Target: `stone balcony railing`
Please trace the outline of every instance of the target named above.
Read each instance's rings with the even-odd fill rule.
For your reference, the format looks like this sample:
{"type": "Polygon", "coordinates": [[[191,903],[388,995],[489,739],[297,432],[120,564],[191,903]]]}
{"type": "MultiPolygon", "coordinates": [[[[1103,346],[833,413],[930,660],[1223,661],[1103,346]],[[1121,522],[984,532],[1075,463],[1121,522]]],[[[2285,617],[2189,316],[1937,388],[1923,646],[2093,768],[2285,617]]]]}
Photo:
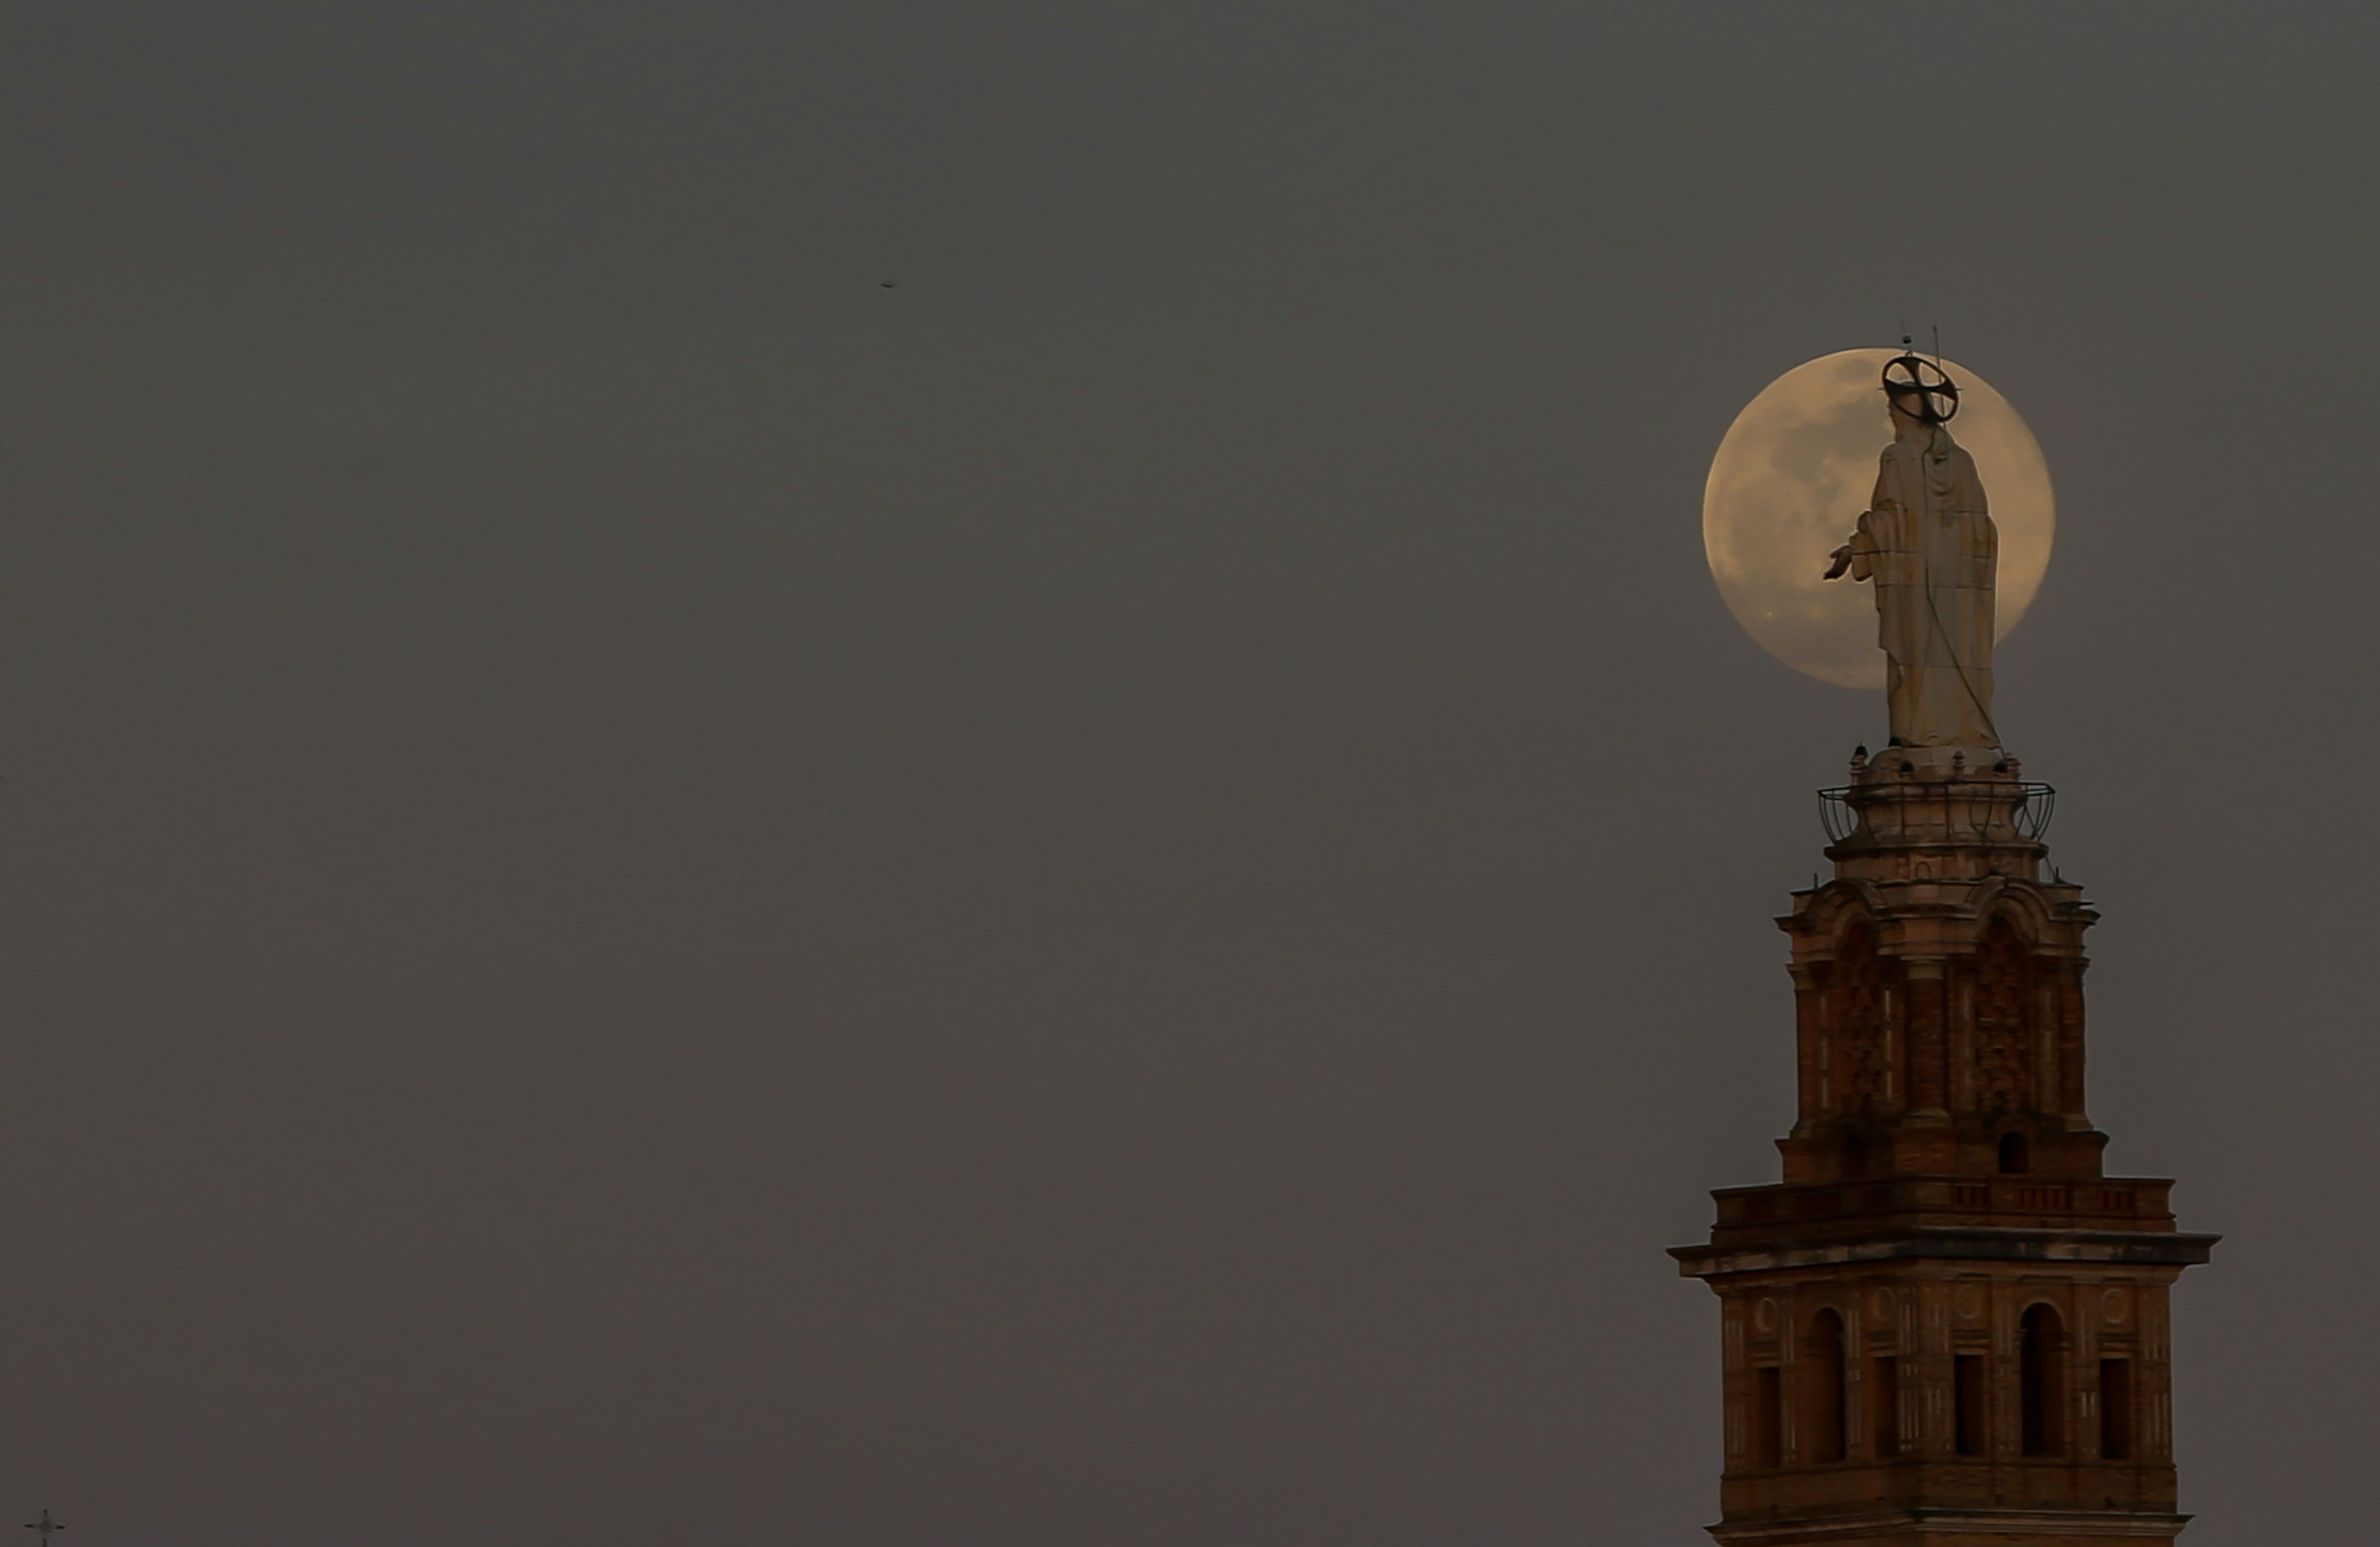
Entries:
{"type": "Polygon", "coordinates": [[[2171,1231],[2176,1227],[2169,1206],[2170,1180],[2148,1178],[1949,1177],[1917,1175],[1814,1184],[1786,1184],[1725,1189],[1714,1194],[1718,1209],[1712,1244],[1719,1247],[1772,1236],[1784,1229],[1807,1239],[1857,1234],[1892,1225],[1973,1225],[2063,1229],[2171,1231]]]}

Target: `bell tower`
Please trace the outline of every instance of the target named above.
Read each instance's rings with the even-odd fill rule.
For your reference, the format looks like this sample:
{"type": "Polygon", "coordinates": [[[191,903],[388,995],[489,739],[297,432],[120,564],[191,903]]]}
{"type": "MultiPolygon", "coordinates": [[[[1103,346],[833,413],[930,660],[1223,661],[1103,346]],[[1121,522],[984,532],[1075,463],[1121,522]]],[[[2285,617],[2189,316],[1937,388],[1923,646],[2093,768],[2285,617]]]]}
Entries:
{"type": "Polygon", "coordinates": [[[2171,1539],[2181,1529],[2170,1443],[2168,1290],[2185,1266],[2207,1261],[2215,1236],[2179,1232],[2163,1179],[2105,1176],[2084,1092],[2083,936],[2096,914],[2046,861],[2050,788],[2023,781],[2016,761],[1990,748],[1896,745],[1853,759],[1849,786],[1821,793],[1834,877],[1794,896],[1786,917],[1797,1010],[1799,1119],[1782,1140],[1782,1182],[1719,1190],[1710,1241],[1671,1253],[1720,1299],[1724,1376],[1723,1520],[1710,1530],[1723,1547],[2065,1547],[2171,1539]]]}

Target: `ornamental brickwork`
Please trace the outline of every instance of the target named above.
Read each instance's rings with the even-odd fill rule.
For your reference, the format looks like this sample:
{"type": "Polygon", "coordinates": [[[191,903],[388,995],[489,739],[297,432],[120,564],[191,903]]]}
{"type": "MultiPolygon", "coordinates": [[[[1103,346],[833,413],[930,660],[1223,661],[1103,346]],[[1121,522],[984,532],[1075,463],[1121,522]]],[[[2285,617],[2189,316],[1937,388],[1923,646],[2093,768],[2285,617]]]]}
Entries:
{"type": "Polygon", "coordinates": [[[2171,1447],[2168,1290],[2185,1266],[2206,1261],[2216,1237],[2178,1232],[2165,1179],[2107,1177],[2084,1100],[2083,935],[2096,914],[2046,861],[2046,791],[1994,751],[1896,748],[1853,762],[1852,785],[1825,794],[1832,820],[1834,879],[1797,895],[1786,917],[1797,1006],[1799,1120],[1782,1140],[1782,1182],[1718,1191],[1711,1241],[1672,1254],[1720,1298],[1725,1419],[1721,1522],[1710,1529],[1725,1547],[2061,1547],[2171,1539],[2181,1529],[2171,1447]]]}

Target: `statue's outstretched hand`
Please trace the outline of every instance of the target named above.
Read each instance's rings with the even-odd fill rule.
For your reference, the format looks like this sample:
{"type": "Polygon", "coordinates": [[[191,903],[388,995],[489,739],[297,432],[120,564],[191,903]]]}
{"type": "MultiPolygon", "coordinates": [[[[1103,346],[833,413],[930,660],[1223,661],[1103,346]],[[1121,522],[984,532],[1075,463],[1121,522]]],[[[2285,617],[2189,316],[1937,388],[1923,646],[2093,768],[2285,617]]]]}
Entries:
{"type": "Polygon", "coordinates": [[[1827,580],[1832,580],[1840,577],[1850,568],[1852,562],[1852,545],[1847,543],[1835,550],[1831,556],[1831,565],[1821,579],[1827,580]]]}

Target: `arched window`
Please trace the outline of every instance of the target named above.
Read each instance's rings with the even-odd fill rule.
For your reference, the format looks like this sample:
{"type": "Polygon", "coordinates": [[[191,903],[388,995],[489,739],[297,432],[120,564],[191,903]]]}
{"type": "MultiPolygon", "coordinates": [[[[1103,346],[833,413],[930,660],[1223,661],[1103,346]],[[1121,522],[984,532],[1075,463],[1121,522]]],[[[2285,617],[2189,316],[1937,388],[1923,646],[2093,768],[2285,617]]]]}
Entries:
{"type": "Polygon", "coordinates": [[[1800,1350],[1803,1379],[1801,1460],[1810,1465],[1841,1462],[1847,1455],[1845,1342],[1842,1318],[1833,1309],[1821,1309],[1811,1322],[1800,1350]]]}
{"type": "Polygon", "coordinates": [[[1890,1052],[1885,1022],[1881,968],[1873,927],[1862,917],[1847,925],[1838,942],[1828,980],[1827,1025],[1838,1080],[1832,1102],[1836,1110],[1848,1115],[1891,1110],[1894,1106],[1890,1052]]]}
{"type": "Polygon", "coordinates": [[[2002,1175],[2024,1175],[2030,1171],[2029,1143],[2022,1133],[2010,1132],[2003,1135],[1998,1143],[1998,1169],[2002,1175]]]}
{"type": "Polygon", "coordinates": [[[2034,1111],[2037,1106],[2032,1031],[2033,954],[2025,941],[2005,917],[1996,918],[1985,931],[1977,951],[1974,1034],[1974,1079],[1977,1102],[1984,1111],[2034,1111]]]}
{"type": "Polygon", "coordinates": [[[2022,1452],[2026,1456],[2054,1456],[2065,1454],[2065,1339],[2061,1320],[2051,1306],[2036,1303],[2025,1311],[2021,1321],[2020,1393],[2022,1452]]]}

